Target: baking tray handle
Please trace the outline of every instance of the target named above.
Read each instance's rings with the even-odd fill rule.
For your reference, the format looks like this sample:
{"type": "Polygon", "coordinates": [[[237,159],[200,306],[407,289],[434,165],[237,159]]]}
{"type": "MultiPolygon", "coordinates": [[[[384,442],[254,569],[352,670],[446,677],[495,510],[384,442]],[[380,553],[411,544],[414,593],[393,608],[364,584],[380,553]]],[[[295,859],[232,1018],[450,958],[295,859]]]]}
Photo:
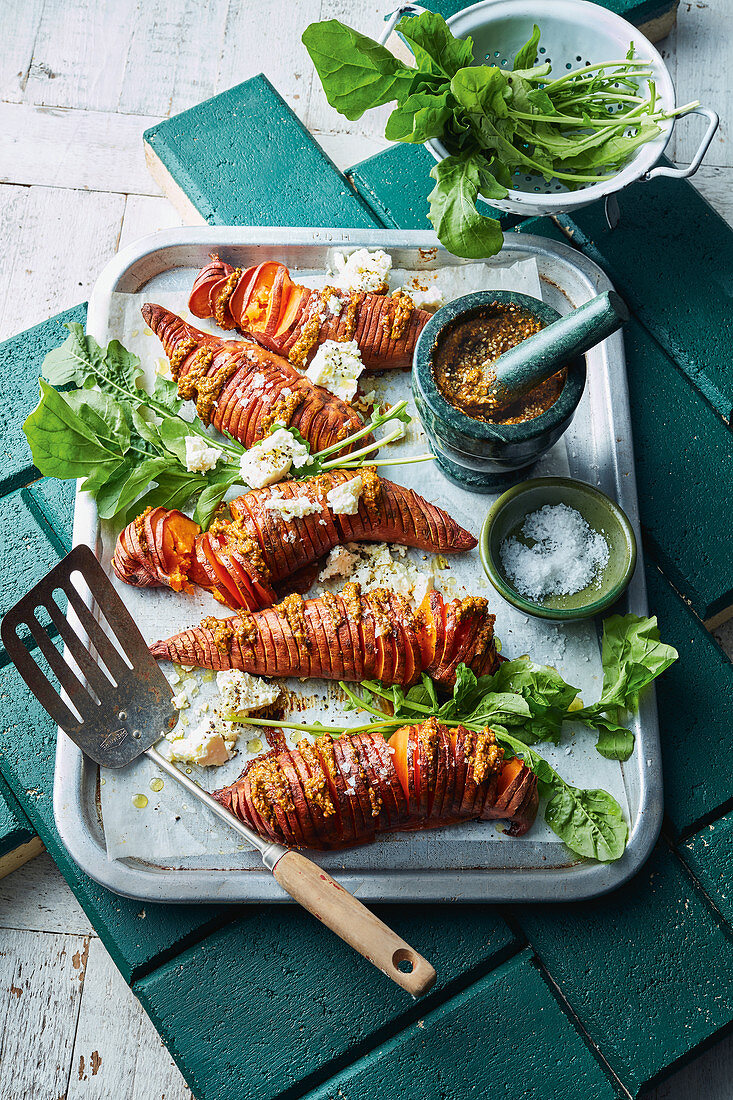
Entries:
{"type": "Polygon", "coordinates": [[[719,116],[713,109],[699,105],[687,114],[697,114],[702,115],[708,119],[708,126],[692,161],[686,168],[676,168],[663,166],[652,169],[641,178],[645,181],[649,181],[657,177],[663,176],[680,179],[688,178],[696,173],[712,141],[714,135],[719,125],[719,116]]]}

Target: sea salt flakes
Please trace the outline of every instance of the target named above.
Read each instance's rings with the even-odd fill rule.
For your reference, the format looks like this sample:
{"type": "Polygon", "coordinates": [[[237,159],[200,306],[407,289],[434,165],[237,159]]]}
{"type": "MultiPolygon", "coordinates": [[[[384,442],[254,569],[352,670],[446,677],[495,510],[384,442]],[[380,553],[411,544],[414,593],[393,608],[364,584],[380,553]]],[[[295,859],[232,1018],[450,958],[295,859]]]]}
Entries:
{"type": "Polygon", "coordinates": [[[539,599],[550,596],[574,594],[593,583],[598,587],[600,574],[609,559],[609,548],[602,534],[591,529],[578,511],[564,504],[544,506],[526,517],[520,532],[528,544],[513,537],[505,539],[500,548],[501,561],[511,582],[521,594],[531,599],[539,599]]]}

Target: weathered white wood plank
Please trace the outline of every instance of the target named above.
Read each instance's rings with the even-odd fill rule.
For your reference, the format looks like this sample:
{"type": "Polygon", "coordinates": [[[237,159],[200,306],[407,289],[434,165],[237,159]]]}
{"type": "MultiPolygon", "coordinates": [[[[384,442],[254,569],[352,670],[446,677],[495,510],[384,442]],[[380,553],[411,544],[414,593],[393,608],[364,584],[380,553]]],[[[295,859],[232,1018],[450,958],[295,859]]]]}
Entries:
{"type": "Polygon", "coordinates": [[[181,225],[181,219],[168,200],[163,197],[151,197],[136,195],[129,195],[126,202],[119,244],[120,250],[134,241],[162,229],[174,228],[181,225]]]}
{"type": "Polygon", "coordinates": [[[0,100],[19,102],[23,95],[32,61],[36,37],[44,5],[44,0],[26,0],[22,5],[22,18],[7,18],[3,20],[2,50],[0,48],[0,100]]]}
{"type": "Polygon", "coordinates": [[[279,0],[263,0],[255,5],[251,0],[231,0],[226,18],[225,31],[216,79],[216,91],[220,92],[263,71],[292,109],[305,121],[312,83],[316,78],[308,54],[300,40],[303,31],[308,24],[320,18],[320,0],[299,0],[297,6],[288,7],[279,0]],[[241,48],[244,42],[252,44],[252,48],[241,48]]]}
{"type": "MultiPolygon", "coordinates": [[[[180,112],[214,94],[216,74],[224,39],[228,0],[178,0],[177,4],[166,0],[146,0],[138,6],[126,47],[125,66],[120,97],[116,106],[119,111],[146,114],[154,111],[164,115],[180,112]]],[[[241,25],[237,35],[228,44],[229,51],[244,53],[243,46],[247,38],[241,25]]],[[[261,13],[257,7],[257,21],[260,26],[261,13]]]]}
{"type": "MultiPolygon", "coordinates": [[[[729,0],[699,0],[680,3],[676,29],[665,39],[663,52],[675,82],[677,103],[698,100],[720,113],[721,123],[706,158],[707,166],[733,166],[730,128],[733,115],[733,86],[730,79],[731,43],[733,39],[733,6],[729,0]]],[[[704,131],[705,119],[690,118],[677,122],[668,153],[677,163],[686,164],[692,159],[704,131]]]]}
{"type": "Polygon", "coordinates": [[[80,1005],[90,941],[88,937],[20,931],[11,931],[3,934],[0,956],[0,1066],[2,1070],[0,1094],[9,1098],[64,1098],[71,1064],[74,1033],[80,1005]]]}
{"type": "Polygon", "coordinates": [[[0,339],[6,338],[21,330],[85,299],[104,264],[116,251],[125,203],[125,196],[33,186],[29,191],[22,219],[14,235],[14,252],[12,263],[3,264],[4,277],[0,289],[0,339]]]}
{"type": "MultiPolygon", "coordinates": [[[[318,77],[313,75],[306,111],[301,116],[310,130],[326,133],[347,132],[351,134],[361,134],[371,138],[383,138],[386,119],[392,109],[390,105],[367,112],[358,121],[350,122],[329,106],[318,77]]],[[[384,26],[384,16],[386,12],[395,9],[381,0],[365,0],[361,2],[345,3],[341,0],[322,0],[320,14],[302,22],[301,33],[309,21],[337,18],[364,34],[375,39],[379,37],[384,26]]],[[[305,48],[301,46],[304,58],[303,64],[307,71],[312,70],[312,64],[305,48]]]]}
{"type": "MultiPolygon", "coordinates": [[[[20,232],[25,220],[25,215],[30,195],[30,189],[26,187],[0,185],[0,239],[3,251],[2,261],[3,271],[10,272],[16,263],[20,246],[20,232]]],[[[2,300],[3,291],[0,287],[0,303],[2,300]]],[[[26,307],[26,315],[31,313],[30,308],[26,307]]]]}
{"type": "Polygon", "coordinates": [[[733,167],[710,167],[704,164],[690,181],[724,219],[733,227],[733,167]]]}
{"type": "Polygon", "coordinates": [[[73,4],[60,0],[46,0],[37,35],[33,57],[23,97],[23,102],[41,105],[73,107],[104,111],[116,109],[121,94],[125,70],[127,50],[139,6],[134,0],[74,0],[73,4]]]}
{"type": "Polygon", "coordinates": [[[370,137],[358,134],[342,133],[330,133],[314,131],[313,135],[324,150],[342,171],[367,158],[375,155],[387,148],[390,143],[382,136],[374,136],[370,137]]]}
{"type": "Polygon", "coordinates": [[[163,1097],[167,1100],[191,1100],[192,1096],[179,1071],[165,1049],[152,1023],[120,975],[100,941],[94,939],[90,946],[86,977],[73,1054],[71,1075],[66,1100],[150,1100],[163,1097]]]}
{"type": "MultiPolygon", "coordinates": [[[[49,855],[44,852],[0,882],[0,928],[23,929],[30,931],[75,933],[82,935],[93,935],[93,929],[87,917],[49,855]]],[[[0,934],[1,941],[5,934],[0,934]]]]}
{"type": "Polygon", "coordinates": [[[0,182],[151,195],[161,194],[145,166],[142,133],[160,120],[160,116],[123,115],[54,107],[40,107],[24,104],[0,103],[0,131],[5,136],[0,148],[0,182]]]}

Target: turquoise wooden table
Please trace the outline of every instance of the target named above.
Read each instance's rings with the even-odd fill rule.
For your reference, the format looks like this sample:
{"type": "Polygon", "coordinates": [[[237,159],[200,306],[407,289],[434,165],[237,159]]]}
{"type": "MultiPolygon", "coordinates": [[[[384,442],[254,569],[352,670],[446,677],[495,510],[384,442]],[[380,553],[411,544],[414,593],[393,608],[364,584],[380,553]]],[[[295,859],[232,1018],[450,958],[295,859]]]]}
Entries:
{"type": "MultiPolygon", "coordinates": [[[[51,808],[54,731],[0,652],[0,773],[70,883],[115,961],[154,1021],[198,1099],[397,1096],[424,1100],[519,1094],[540,1098],[633,1096],[730,1027],[733,1016],[733,854],[730,774],[733,757],[732,666],[703,625],[728,613],[732,597],[730,488],[733,480],[725,351],[730,312],[708,260],[714,251],[717,270],[730,270],[733,234],[689,186],[661,182],[623,194],[621,226],[611,234],[594,207],[561,224],[537,220],[517,228],[569,240],[603,265],[635,312],[626,339],[650,603],[658,612],[663,634],[682,656],[658,687],[665,767],[666,821],[655,855],[633,882],[612,896],[582,905],[529,907],[389,906],[388,920],[438,967],[440,983],[424,1002],[412,1004],[302,912],[281,907],[153,906],[127,901],[96,886],[70,862],[57,838],[51,808]]],[[[82,306],[0,346],[0,366],[10,402],[3,412],[1,521],[5,532],[0,600],[6,606],[65,552],[70,542],[73,487],[36,478],[17,426],[36,400],[36,377],[45,351],[59,341],[63,319],[84,319],[82,306]]],[[[414,226],[420,210],[414,195],[415,150],[391,150],[352,169],[351,185],[308,146],[316,170],[303,219],[328,193],[328,223],[414,226]]],[[[292,161],[306,139],[261,79],[233,90],[217,108],[224,129],[229,108],[277,106],[280,136],[293,126],[292,161]]],[[[252,209],[276,210],[277,196],[264,180],[252,209]]]]}

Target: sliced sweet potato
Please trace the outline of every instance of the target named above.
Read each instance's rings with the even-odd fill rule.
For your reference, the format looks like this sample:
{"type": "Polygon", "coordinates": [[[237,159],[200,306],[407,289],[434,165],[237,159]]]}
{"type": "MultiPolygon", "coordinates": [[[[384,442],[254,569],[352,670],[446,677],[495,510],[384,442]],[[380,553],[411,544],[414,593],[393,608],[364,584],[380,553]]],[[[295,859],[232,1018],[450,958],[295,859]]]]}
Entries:
{"type": "Polygon", "coordinates": [[[310,294],[306,287],[293,284],[280,318],[275,337],[279,340],[283,339],[299,318],[300,312],[310,294]]]}
{"type": "Polygon", "coordinates": [[[225,567],[219,554],[218,540],[207,533],[203,537],[201,541],[217,582],[217,587],[226,600],[228,606],[235,609],[245,606],[244,596],[239,590],[229,571],[225,567]]]}
{"type": "Polygon", "coordinates": [[[245,329],[266,332],[268,316],[276,306],[278,312],[282,291],[282,277],[283,265],[272,260],[259,265],[253,274],[247,301],[242,316],[242,324],[245,329]],[[276,295],[276,302],[272,301],[276,295]]]}
{"type": "Polygon", "coordinates": [[[349,739],[345,737],[334,740],[334,753],[336,765],[343,780],[346,799],[354,820],[354,832],[356,837],[362,837],[368,832],[357,789],[357,777],[354,773],[353,758],[352,753],[347,757],[344,751],[344,743],[349,739]]]}
{"type": "Polygon", "coordinates": [[[319,758],[322,771],[326,777],[332,803],[334,806],[341,845],[346,845],[354,840],[355,834],[353,816],[347,802],[342,777],[336,764],[331,736],[324,735],[315,739],[313,747],[319,758]]]}
{"type": "Polygon", "coordinates": [[[391,790],[383,773],[382,762],[373,745],[369,733],[364,733],[355,736],[351,739],[356,748],[365,778],[366,790],[371,791],[370,800],[372,807],[372,819],[376,824],[377,829],[385,830],[395,823],[395,816],[391,790]]]}
{"type": "Polygon", "coordinates": [[[394,755],[389,745],[379,733],[373,733],[367,735],[371,740],[373,748],[381,763],[381,772],[385,782],[389,789],[391,812],[393,819],[392,827],[403,823],[410,817],[406,798],[394,766],[394,755]]]}
{"type": "Polygon", "coordinates": [[[288,819],[295,834],[300,836],[298,843],[311,848],[318,846],[317,837],[306,800],[298,768],[296,762],[298,755],[296,751],[287,751],[279,755],[279,760],[284,774],[289,784],[294,811],[288,814],[288,819]]]}

